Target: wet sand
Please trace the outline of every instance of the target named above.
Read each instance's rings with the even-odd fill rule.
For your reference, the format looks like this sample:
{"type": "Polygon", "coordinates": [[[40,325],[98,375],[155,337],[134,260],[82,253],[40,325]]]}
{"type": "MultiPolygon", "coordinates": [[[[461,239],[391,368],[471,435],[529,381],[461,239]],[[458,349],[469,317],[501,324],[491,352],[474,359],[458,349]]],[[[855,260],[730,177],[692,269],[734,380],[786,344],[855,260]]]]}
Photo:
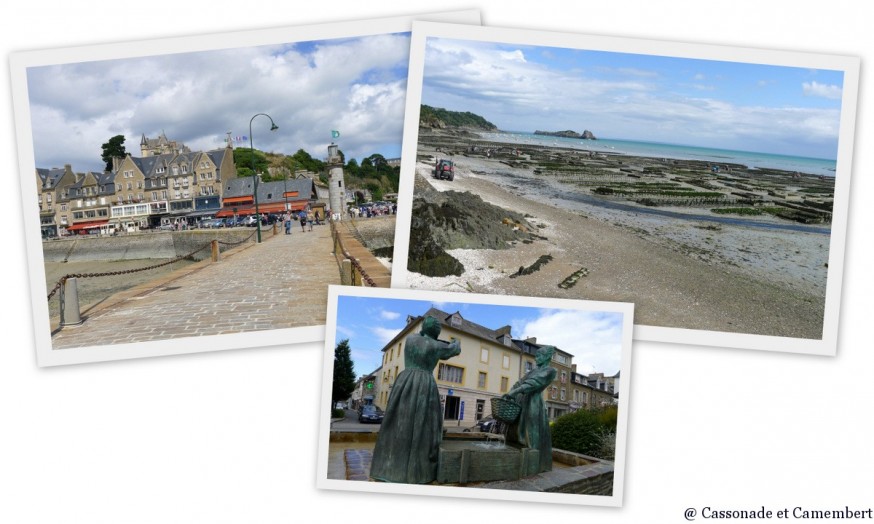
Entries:
{"type": "MultiPolygon", "coordinates": [[[[528,244],[519,243],[508,250],[449,250],[466,267],[462,276],[434,278],[408,272],[407,284],[412,288],[581,299],[635,302],[635,323],[642,325],[818,339],[822,333],[829,236],[821,233],[773,230],[691,221],[609,209],[583,204],[567,210],[567,202],[550,198],[548,193],[533,195],[511,167],[491,159],[456,157],[456,176],[453,182],[433,180],[429,175],[433,165],[425,160],[417,165],[417,187],[427,184],[438,190],[472,191],[487,202],[531,216],[528,221],[538,225],[537,234],[547,238],[528,244]],[[523,266],[528,267],[541,255],[551,254],[554,259],[532,275],[509,278],[523,266]],[[582,267],[588,271],[573,288],[563,289],[557,285],[582,267]]],[[[419,155],[422,161],[442,153],[420,145],[419,155]]]]}

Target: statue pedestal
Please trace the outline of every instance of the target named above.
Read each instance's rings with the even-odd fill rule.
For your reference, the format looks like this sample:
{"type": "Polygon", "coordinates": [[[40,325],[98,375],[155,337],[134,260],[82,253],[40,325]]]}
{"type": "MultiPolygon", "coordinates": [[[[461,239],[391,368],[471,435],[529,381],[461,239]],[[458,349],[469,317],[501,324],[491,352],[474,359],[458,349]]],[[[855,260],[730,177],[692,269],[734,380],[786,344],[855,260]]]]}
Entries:
{"type": "Polygon", "coordinates": [[[537,474],[539,462],[539,451],[535,449],[515,447],[493,442],[457,440],[444,440],[440,446],[438,462],[437,483],[461,484],[502,480],[513,480],[537,474]]]}

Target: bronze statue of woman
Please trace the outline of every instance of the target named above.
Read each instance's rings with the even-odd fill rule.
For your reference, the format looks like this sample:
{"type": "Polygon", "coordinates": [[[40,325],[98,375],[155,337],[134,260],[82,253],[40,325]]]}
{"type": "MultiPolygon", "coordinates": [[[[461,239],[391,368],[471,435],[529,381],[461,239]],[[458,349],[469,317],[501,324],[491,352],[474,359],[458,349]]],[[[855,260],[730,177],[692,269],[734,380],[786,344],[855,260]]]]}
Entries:
{"type": "Polygon", "coordinates": [[[434,369],[438,362],[460,354],[461,350],[459,341],[448,343],[437,339],[441,331],[440,325],[436,318],[428,316],[424,320],[420,334],[411,334],[406,338],[404,348],[404,369],[398,376],[392,388],[385,414],[378,436],[372,459],[370,477],[376,480],[400,483],[428,483],[436,480],[439,447],[442,437],[442,415],[439,394],[433,374],[434,369]]]}
{"type": "Polygon", "coordinates": [[[555,379],[557,371],[549,365],[556,348],[552,346],[543,346],[537,352],[535,356],[537,367],[528,372],[524,377],[514,384],[504,397],[513,399],[523,407],[516,423],[510,425],[507,436],[508,441],[515,442],[527,447],[539,450],[540,462],[538,472],[550,471],[552,467],[552,450],[550,429],[546,408],[541,394],[555,379]]]}

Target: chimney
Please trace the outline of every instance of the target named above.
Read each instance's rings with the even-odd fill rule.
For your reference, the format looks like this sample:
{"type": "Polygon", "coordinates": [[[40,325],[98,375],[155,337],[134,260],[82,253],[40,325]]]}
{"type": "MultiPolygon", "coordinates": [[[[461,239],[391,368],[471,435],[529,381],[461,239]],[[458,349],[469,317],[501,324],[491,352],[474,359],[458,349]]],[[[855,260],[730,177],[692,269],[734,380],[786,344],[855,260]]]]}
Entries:
{"type": "Polygon", "coordinates": [[[530,337],[525,339],[525,342],[533,344],[536,344],[537,342],[537,338],[535,337],[530,337]]]}
{"type": "Polygon", "coordinates": [[[112,157],[112,172],[117,173],[122,159],[119,157],[112,157]]]}

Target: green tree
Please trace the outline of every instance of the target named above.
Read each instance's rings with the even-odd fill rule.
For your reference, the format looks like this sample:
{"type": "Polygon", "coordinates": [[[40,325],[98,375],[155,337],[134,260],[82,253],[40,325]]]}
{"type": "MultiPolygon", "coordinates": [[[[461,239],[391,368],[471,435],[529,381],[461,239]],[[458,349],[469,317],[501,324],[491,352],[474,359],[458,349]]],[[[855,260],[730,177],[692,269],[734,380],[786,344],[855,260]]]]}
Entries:
{"type": "Polygon", "coordinates": [[[233,150],[234,163],[237,171],[237,177],[245,177],[253,175],[252,166],[252,160],[254,155],[255,165],[255,172],[261,173],[265,175],[268,174],[268,168],[269,164],[266,155],[262,152],[258,150],[254,150],[247,148],[237,148],[233,150]]]}
{"type": "Polygon", "coordinates": [[[348,339],[344,339],[335,348],[333,373],[332,396],[331,407],[333,407],[337,402],[347,400],[355,388],[355,377],[354,366],[351,357],[351,352],[348,339]]]}
{"type": "Polygon", "coordinates": [[[112,159],[115,157],[124,158],[127,153],[124,144],[125,138],[122,134],[111,137],[107,143],[102,144],[102,153],[101,158],[106,164],[105,170],[109,172],[112,168],[112,159]]]}

